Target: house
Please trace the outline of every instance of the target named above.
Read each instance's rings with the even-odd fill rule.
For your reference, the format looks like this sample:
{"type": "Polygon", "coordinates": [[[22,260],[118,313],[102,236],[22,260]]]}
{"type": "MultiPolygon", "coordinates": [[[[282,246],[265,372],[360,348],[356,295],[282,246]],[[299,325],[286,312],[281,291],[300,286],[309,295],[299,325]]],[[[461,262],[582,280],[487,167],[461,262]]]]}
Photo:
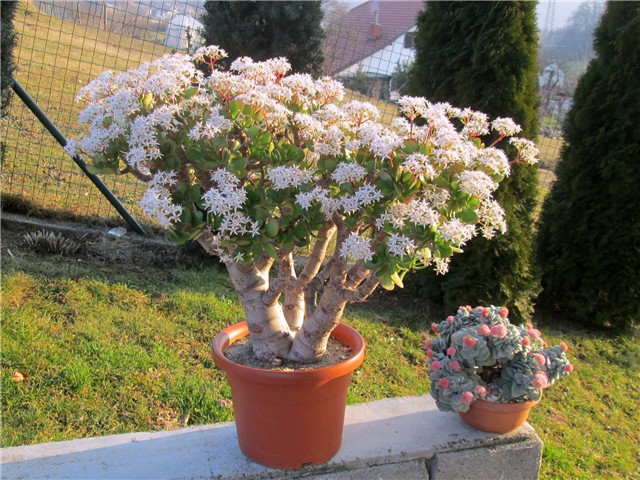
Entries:
{"type": "Polygon", "coordinates": [[[202,35],[203,25],[194,18],[188,15],[177,15],[172,18],[167,27],[165,41],[165,45],[176,50],[185,50],[189,47],[193,49],[201,46],[204,42],[202,35]]]}
{"type": "Polygon", "coordinates": [[[369,1],[354,8],[331,25],[327,30],[325,53],[325,73],[341,79],[349,86],[371,96],[387,99],[395,97],[392,93],[396,88],[392,79],[398,67],[412,61],[414,57],[414,47],[413,42],[415,35],[417,14],[424,8],[424,1],[413,1],[369,1]],[[367,85],[368,92],[362,90],[362,83],[367,85]]]}

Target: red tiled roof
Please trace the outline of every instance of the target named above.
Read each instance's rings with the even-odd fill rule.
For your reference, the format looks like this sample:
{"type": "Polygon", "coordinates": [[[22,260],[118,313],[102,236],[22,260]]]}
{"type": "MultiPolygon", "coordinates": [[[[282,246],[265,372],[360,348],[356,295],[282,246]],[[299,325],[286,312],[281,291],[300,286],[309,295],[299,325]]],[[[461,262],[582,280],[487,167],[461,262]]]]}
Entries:
{"type": "Polygon", "coordinates": [[[335,21],[326,32],[325,61],[324,69],[325,74],[333,75],[353,65],[385,47],[416,25],[417,14],[424,8],[424,2],[420,0],[404,1],[379,1],[373,0],[360,5],[351,10],[348,14],[335,21]]]}

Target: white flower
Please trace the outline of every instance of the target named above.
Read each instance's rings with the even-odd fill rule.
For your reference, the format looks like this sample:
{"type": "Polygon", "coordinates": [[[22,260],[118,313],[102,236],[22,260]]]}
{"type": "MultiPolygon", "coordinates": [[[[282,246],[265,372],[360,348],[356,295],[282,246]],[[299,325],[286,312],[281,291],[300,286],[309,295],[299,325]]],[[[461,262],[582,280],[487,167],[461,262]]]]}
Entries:
{"type": "Polygon", "coordinates": [[[246,192],[244,188],[239,188],[239,179],[234,175],[224,169],[217,169],[211,176],[212,179],[219,187],[213,187],[202,195],[202,199],[205,207],[211,214],[222,216],[223,224],[228,225],[229,223],[237,220],[236,212],[242,207],[246,200],[246,192]]]}
{"type": "Polygon", "coordinates": [[[486,114],[469,109],[465,109],[459,113],[459,118],[464,125],[462,133],[466,136],[473,137],[485,135],[489,133],[489,129],[488,118],[486,114]]]}
{"type": "Polygon", "coordinates": [[[534,142],[528,139],[524,138],[516,137],[512,137],[509,141],[518,151],[518,160],[524,163],[530,164],[534,164],[538,163],[538,159],[539,151],[534,142]]]}
{"type": "Polygon", "coordinates": [[[195,51],[193,55],[193,59],[207,62],[209,60],[214,62],[227,57],[227,52],[223,49],[217,46],[213,45],[203,46],[199,48],[195,51]]]}
{"type": "Polygon", "coordinates": [[[410,122],[413,122],[421,113],[425,111],[427,107],[427,100],[421,97],[416,97],[404,96],[399,99],[398,103],[400,107],[400,111],[408,118],[410,122]]]}
{"type": "Polygon", "coordinates": [[[350,118],[352,123],[357,126],[369,121],[377,122],[380,118],[380,112],[375,106],[368,102],[352,101],[344,105],[343,109],[350,118]]]}
{"type": "Polygon", "coordinates": [[[497,131],[499,135],[504,136],[512,136],[518,133],[522,130],[520,126],[514,122],[511,118],[499,118],[494,119],[492,123],[492,129],[497,131]]]}
{"type": "Polygon", "coordinates": [[[503,209],[497,201],[491,199],[484,202],[480,205],[478,212],[482,226],[481,229],[485,238],[489,239],[493,238],[496,232],[506,233],[507,229],[507,226],[505,218],[505,213],[503,209]]]}
{"type": "Polygon", "coordinates": [[[334,101],[340,102],[344,96],[344,86],[338,81],[330,77],[322,77],[315,82],[316,90],[315,97],[322,106],[334,101]]]}
{"type": "Polygon", "coordinates": [[[436,174],[435,170],[429,161],[429,159],[426,155],[416,152],[407,156],[401,167],[406,170],[419,177],[433,179],[436,174]]]}
{"type": "Polygon", "coordinates": [[[357,182],[363,179],[367,173],[366,169],[360,165],[356,163],[346,162],[340,162],[336,167],[331,176],[333,180],[339,183],[357,182]]]}
{"type": "Polygon", "coordinates": [[[441,226],[440,231],[440,237],[456,246],[464,245],[467,241],[473,237],[475,233],[475,225],[466,224],[456,218],[453,218],[441,226]]]}
{"type": "Polygon", "coordinates": [[[78,150],[78,146],[76,140],[72,139],[69,139],[64,147],[64,152],[73,157],[77,155],[79,153],[78,150]]]}
{"type": "Polygon", "coordinates": [[[401,234],[393,233],[387,240],[387,245],[388,251],[392,254],[396,256],[403,256],[408,254],[410,255],[416,252],[417,246],[414,241],[410,238],[406,236],[401,234]]]}
{"type": "Polygon", "coordinates": [[[479,150],[479,154],[476,158],[476,164],[487,167],[493,172],[505,176],[510,174],[510,168],[509,161],[506,155],[502,150],[492,147],[479,150]]]}
{"type": "Polygon", "coordinates": [[[167,229],[171,227],[173,222],[178,220],[182,212],[182,207],[172,203],[170,190],[167,187],[175,184],[175,172],[161,172],[153,176],[139,204],[142,208],[144,214],[152,218],[155,218],[162,227],[167,229]]]}
{"type": "Polygon", "coordinates": [[[372,259],[373,253],[370,246],[370,240],[362,237],[357,234],[352,232],[343,242],[340,248],[340,256],[344,259],[355,261],[361,260],[365,261],[369,261],[372,259]]]}
{"type": "Polygon", "coordinates": [[[388,131],[374,139],[371,143],[371,149],[377,157],[382,159],[386,158],[390,155],[392,151],[402,144],[402,138],[390,131],[388,131]]]}
{"type": "Polygon", "coordinates": [[[450,258],[435,258],[434,260],[436,267],[436,273],[442,275],[446,274],[448,272],[449,266],[450,258]]]}
{"type": "Polygon", "coordinates": [[[298,166],[281,166],[270,169],[267,175],[268,180],[273,184],[273,188],[279,190],[294,187],[298,187],[313,180],[313,171],[300,169],[298,166]]]}
{"type": "Polygon", "coordinates": [[[460,175],[460,189],[464,192],[476,197],[483,199],[489,197],[498,186],[498,184],[491,179],[487,174],[481,171],[463,171],[460,175]]]}
{"type": "Polygon", "coordinates": [[[431,226],[438,227],[440,220],[440,215],[432,206],[429,202],[423,199],[414,199],[409,202],[408,209],[408,216],[411,222],[418,226],[431,226]]]}

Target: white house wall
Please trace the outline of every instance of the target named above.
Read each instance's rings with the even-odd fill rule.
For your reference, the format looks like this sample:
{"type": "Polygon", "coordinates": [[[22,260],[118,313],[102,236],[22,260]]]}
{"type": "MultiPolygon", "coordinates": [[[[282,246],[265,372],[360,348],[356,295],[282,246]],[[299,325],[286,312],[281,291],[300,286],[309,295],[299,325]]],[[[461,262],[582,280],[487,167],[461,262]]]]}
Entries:
{"type": "Polygon", "coordinates": [[[337,74],[338,77],[350,77],[357,73],[360,68],[363,71],[369,76],[390,77],[396,70],[399,64],[403,62],[412,61],[415,56],[415,52],[413,48],[404,48],[405,35],[403,34],[392,43],[383,49],[366,58],[337,74]]]}

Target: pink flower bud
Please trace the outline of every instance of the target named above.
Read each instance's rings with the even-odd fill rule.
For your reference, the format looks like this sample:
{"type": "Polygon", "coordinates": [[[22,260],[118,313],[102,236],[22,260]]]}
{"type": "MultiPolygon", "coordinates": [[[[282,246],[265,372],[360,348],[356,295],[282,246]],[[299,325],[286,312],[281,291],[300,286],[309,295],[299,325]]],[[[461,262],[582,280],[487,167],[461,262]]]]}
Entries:
{"type": "Polygon", "coordinates": [[[452,346],[448,348],[446,352],[448,354],[446,355],[452,356],[456,354],[456,350],[457,351],[455,347],[452,346]]]}
{"type": "Polygon", "coordinates": [[[490,312],[491,311],[487,308],[482,308],[482,316],[483,318],[487,318],[490,312]]]}
{"type": "Polygon", "coordinates": [[[524,336],[526,337],[523,337],[522,342],[523,346],[526,346],[524,347],[531,345],[531,341],[529,337],[528,336],[524,336]]]}
{"type": "Polygon", "coordinates": [[[441,367],[442,366],[440,361],[436,360],[435,360],[431,362],[431,370],[434,371],[438,371],[441,367]]]}
{"type": "Polygon", "coordinates": [[[460,399],[463,404],[468,405],[472,403],[474,399],[472,392],[466,391],[461,394],[460,399]]]}
{"type": "Polygon", "coordinates": [[[509,312],[509,310],[505,307],[501,307],[499,311],[499,315],[503,318],[505,318],[508,316],[509,312]]]}
{"type": "Polygon", "coordinates": [[[459,362],[454,360],[449,363],[450,368],[455,371],[457,372],[461,370],[461,367],[459,362]]]}
{"type": "Polygon", "coordinates": [[[548,387],[549,386],[547,374],[543,372],[538,372],[534,377],[532,382],[534,387],[536,388],[543,389],[548,387]]]}
{"type": "Polygon", "coordinates": [[[563,352],[568,352],[569,348],[567,344],[564,341],[560,343],[560,345],[562,348],[563,352]]]}
{"type": "Polygon", "coordinates": [[[503,325],[501,324],[497,324],[491,327],[490,332],[491,336],[498,338],[504,338],[507,334],[507,328],[503,325]]]}
{"type": "Polygon", "coordinates": [[[480,385],[477,385],[475,388],[475,393],[481,397],[486,397],[487,393],[487,391],[485,387],[480,385]]]}
{"type": "Polygon", "coordinates": [[[463,342],[464,346],[469,347],[473,347],[476,345],[477,341],[476,339],[468,335],[463,338],[463,342]]]}
{"type": "Polygon", "coordinates": [[[541,334],[539,330],[533,328],[529,328],[527,331],[528,334],[536,341],[541,341],[541,334]]]}
{"type": "Polygon", "coordinates": [[[448,316],[446,320],[449,323],[453,323],[455,319],[453,316],[448,316]]]}
{"type": "Polygon", "coordinates": [[[445,389],[449,387],[450,385],[450,384],[449,380],[443,377],[438,380],[438,384],[440,387],[445,389]]]}
{"type": "Polygon", "coordinates": [[[572,372],[574,370],[574,366],[572,364],[568,364],[566,365],[564,370],[567,372],[572,372]]]}
{"type": "Polygon", "coordinates": [[[432,349],[428,348],[426,351],[427,356],[429,359],[433,358],[434,353],[432,349]]]}
{"type": "Polygon", "coordinates": [[[482,325],[478,327],[478,333],[481,335],[488,336],[492,333],[491,332],[490,328],[486,325],[482,325]]]}
{"type": "Polygon", "coordinates": [[[433,333],[437,334],[439,333],[437,324],[434,322],[432,322],[431,325],[431,329],[433,333]]]}
{"type": "Polygon", "coordinates": [[[540,365],[545,365],[546,361],[546,357],[543,355],[539,353],[535,353],[534,356],[534,360],[540,365]]]}

